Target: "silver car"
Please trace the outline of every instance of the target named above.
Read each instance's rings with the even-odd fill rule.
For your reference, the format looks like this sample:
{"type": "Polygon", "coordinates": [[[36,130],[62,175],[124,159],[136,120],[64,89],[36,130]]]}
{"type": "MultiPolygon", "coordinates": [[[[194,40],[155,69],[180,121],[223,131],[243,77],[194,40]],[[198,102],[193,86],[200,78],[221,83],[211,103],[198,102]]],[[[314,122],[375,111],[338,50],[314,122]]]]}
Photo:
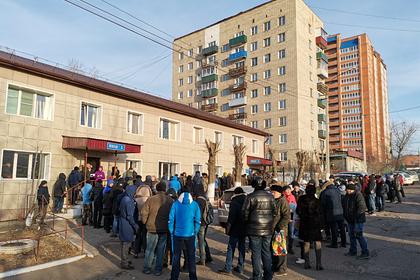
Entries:
{"type": "MultiPolygon", "coordinates": [[[[239,187],[234,187],[225,191],[220,200],[219,199],[218,210],[218,217],[220,225],[224,226],[227,222],[229,211],[230,205],[232,198],[234,195],[234,190],[239,187]]],[[[249,194],[254,191],[254,188],[250,186],[241,186],[247,196],[249,194]]]]}

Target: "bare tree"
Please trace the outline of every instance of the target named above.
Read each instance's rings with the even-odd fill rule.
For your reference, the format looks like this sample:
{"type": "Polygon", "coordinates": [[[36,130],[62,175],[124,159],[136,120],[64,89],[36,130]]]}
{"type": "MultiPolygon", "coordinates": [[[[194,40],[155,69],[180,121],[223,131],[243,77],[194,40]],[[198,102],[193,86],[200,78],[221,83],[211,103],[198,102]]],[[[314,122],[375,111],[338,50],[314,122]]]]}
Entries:
{"type": "Polygon", "coordinates": [[[268,148],[268,152],[272,161],[272,167],[273,177],[276,178],[278,177],[278,170],[277,161],[278,153],[274,148],[270,147],[268,148]]]}
{"type": "Polygon", "coordinates": [[[68,64],[68,69],[73,72],[78,73],[84,73],[84,71],[85,65],[84,67],[83,63],[76,59],[71,59],[68,64]]]}
{"type": "Polygon", "coordinates": [[[414,123],[408,123],[404,121],[402,122],[394,122],[391,127],[391,137],[392,141],[391,142],[393,154],[395,155],[395,167],[397,170],[400,166],[400,160],[402,155],[404,154],[417,130],[417,125],[414,123]]]}
{"type": "Polygon", "coordinates": [[[305,170],[309,160],[310,160],[310,155],[308,151],[298,151],[296,154],[297,164],[298,168],[298,172],[296,180],[299,182],[303,177],[304,173],[305,170]]]}
{"type": "Polygon", "coordinates": [[[235,162],[235,166],[233,170],[235,181],[235,185],[240,185],[241,181],[241,174],[243,167],[243,159],[245,155],[246,151],[246,146],[242,143],[238,144],[240,145],[233,145],[234,150],[235,162]]]}
{"type": "Polygon", "coordinates": [[[208,178],[209,182],[208,187],[208,196],[211,202],[215,201],[214,200],[215,191],[216,171],[216,159],[217,155],[220,151],[220,142],[213,142],[209,140],[205,140],[207,150],[209,155],[208,162],[207,161],[208,169],[208,178]]]}

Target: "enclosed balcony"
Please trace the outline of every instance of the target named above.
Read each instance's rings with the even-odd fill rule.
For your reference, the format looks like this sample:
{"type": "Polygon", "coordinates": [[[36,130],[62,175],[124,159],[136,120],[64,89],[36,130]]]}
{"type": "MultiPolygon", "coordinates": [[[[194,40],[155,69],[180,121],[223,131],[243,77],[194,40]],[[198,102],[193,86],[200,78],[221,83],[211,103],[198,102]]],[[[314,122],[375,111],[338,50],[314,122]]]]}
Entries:
{"type": "Polygon", "coordinates": [[[230,68],[228,73],[231,78],[237,77],[245,74],[247,70],[246,66],[242,66],[240,67],[231,69],[230,68]]]}
{"type": "Polygon", "coordinates": [[[242,50],[240,51],[239,51],[235,53],[229,55],[228,60],[231,62],[238,60],[243,59],[247,57],[247,51],[243,50],[242,50]]]}
{"type": "Polygon", "coordinates": [[[216,88],[211,88],[213,89],[202,90],[201,93],[201,97],[203,98],[207,98],[214,97],[218,95],[218,89],[216,88]]]}
{"type": "Polygon", "coordinates": [[[239,45],[244,44],[247,42],[247,37],[246,35],[242,35],[237,37],[236,37],[229,40],[229,45],[230,47],[234,47],[239,45]]]}
{"type": "Polygon", "coordinates": [[[239,120],[246,119],[247,117],[247,113],[237,113],[233,114],[230,114],[228,118],[231,120],[239,120]]]}
{"type": "Polygon", "coordinates": [[[328,43],[326,39],[322,36],[318,36],[317,38],[316,36],[316,45],[322,49],[324,50],[327,49],[328,45],[328,43]]]}
{"type": "Polygon", "coordinates": [[[326,114],[318,114],[318,122],[326,122],[327,118],[326,119],[326,114]]]}
{"type": "Polygon", "coordinates": [[[327,135],[327,134],[326,130],[320,129],[318,131],[318,137],[322,139],[326,139],[327,135]]]}
{"type": "Polygon", "coordinates": [[[317,102],[318,103],[318,107],[323,108],[321,109],[325,109],[327,105],[327,99],[325,98],[319,98],[317,102]]]}
{"type": "Polygon", "coordinates": [[[201,109],[202,111],[211,112],[217,111],[218,105],[217,103],[212,103],[214,104],[207,104],[201,105],[201,109]]]}
{"type": "Polygon", "coordinates": [[[236,98],[229,101],[229,106],[231,107],[235,107],[245,105],[247,104],[247,99],[246,97],[242,97],[240,98],[236,98]]]}
{"type": "Polygon", "coordinates": [[[218,51],[218,46],[216,45],[212,46],[210,46],[206,48],[202,49],[202,55],[205,56],[211,55],[217,53],[218,51]]]}
{"type": "Polygon", "coordinates": [[[320,60],[320,59],[326,62],[327,64],[328,62],[328,57],[325,53],[321,52],[317,52],[317,59],[320,60]]]}
{"type": "Polygon", "coordinates": [[[244,81],[243,83],[231,85],[229,88],[229,91],[232,93],[242,91],[246,89],[247,85],[246,81],[245,83],[244,81]]]}
{"type": "Polygon", "coordinates": [[[317,70],[317,74],[319,78],[320,77],[322,79],[327,79],[329,75],[328,76],[328,71],[327,66],[326,68],[324,63],[324,67],[322,64],[325,62],[322,62],[321,65],[320,64],[317,70]]]}
{"type": "Polygon", "coordinates": [[[321,93],[325,95],[329,94],[328,93],[328,86],[324,83],[320,82],[318,83],[317,84],[317,90],[321,93]]]}
{"type": "Polygon", "coordinates": [[[218,79],[218,75],[216,74],[212,74],[210,75],[204,76],[201,78],[201,82],[203,83],[207,83],[215,81],[219,80],[218,79]]]}

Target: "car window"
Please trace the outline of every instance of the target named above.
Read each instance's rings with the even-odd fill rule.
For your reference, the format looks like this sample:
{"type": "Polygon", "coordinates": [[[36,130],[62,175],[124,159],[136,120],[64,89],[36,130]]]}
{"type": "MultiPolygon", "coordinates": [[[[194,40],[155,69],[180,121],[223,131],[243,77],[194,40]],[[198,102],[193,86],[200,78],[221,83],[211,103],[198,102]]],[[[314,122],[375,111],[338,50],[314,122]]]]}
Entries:
{"type": "Polygon", "coordinates": [[[229,192],[225,191],[222,197],[222,200],[226,203],[230,203],[231,201],[231,199],[234,193],[233,192],[229,192]]]}

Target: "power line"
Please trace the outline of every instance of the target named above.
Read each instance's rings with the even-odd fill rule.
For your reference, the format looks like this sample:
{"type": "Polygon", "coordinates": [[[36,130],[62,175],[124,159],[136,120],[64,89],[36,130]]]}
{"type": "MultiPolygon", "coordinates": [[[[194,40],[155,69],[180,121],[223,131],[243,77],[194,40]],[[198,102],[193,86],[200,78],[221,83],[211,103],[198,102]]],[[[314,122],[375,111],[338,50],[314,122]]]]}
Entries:
{"type": "Polygon", "coordinates": [[[415,107],[410,107],[394,111],[391,111],[390,114],[395,113],[403,112],[405,111],[409,111],[413,110],[420,109],[420,106],[413,106],[415,107]]]}
{"type": "Polygon", "coordinates": [[[371,26],[359,25],[340,23],[328,22],[324,22],[324,23],[333,25],[346,26],[351,27],[355,27],[380,30],[388,31],[407,32],[416,33],[420,33],[420,30],[408,29],[402,29],[390,28],[375,26],[371,26]]]}
{"type": "Polygon", "coordinates": [[[310,6],[310,8],[315,9],[323,10],[341,13],[348,14],[363,16],[368,17],[380,18],[387,19],[404,21],[415,22],[420,22],[420,20],[416,19],[412,19],[404,18],[394,17],[379,15],[370,14],[355,12],[342,10],[329,8],[319,7],[314,6],[310,6]]]}

